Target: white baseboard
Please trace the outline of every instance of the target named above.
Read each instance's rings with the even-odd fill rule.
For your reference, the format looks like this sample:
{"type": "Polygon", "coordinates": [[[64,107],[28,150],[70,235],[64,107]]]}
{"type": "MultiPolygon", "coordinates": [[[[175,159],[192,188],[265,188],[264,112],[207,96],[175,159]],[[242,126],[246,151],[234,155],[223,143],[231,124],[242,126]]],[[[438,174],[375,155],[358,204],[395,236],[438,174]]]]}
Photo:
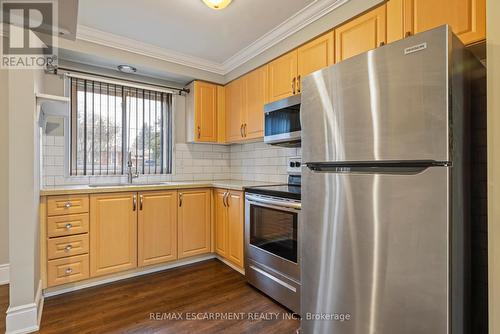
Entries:
{"type": "Polygon", "coordinates": [[[216,255],[216,258],[225,264],[230,267],[234,270],[238,272],[243,275],[245,275],[245,273],[244,269],[239,268],[233,264],[229,261],[218,255],[216,255]]]}
{"type": "Polygon", "coordinates": [[[6,322],[6,334],[18,334],[31,333],[39,330],[43,306],[42,283],[40,280],[34,302],[14,307],[9,307],[7,311],[6,322]]]}
{"type": "Polygon", "coordinates": [[[45,289],[43,293],[44,297],[50,297],[83,289],[100,285],[114,282],[130,278],[152,273],[199,262],[215,258],[214,253],[184,260],[181,260],[170,263],[149,268],[136,270],[115,275],[111,277],[93,279],[79,283],[68,284],[57,287],[45,289]]]}
{"type": "Polygon", "coordinates": [[[10,266],[7,262],[7,264],[0,264],[0,285],[9,284],[10,278],[10,266]]]}

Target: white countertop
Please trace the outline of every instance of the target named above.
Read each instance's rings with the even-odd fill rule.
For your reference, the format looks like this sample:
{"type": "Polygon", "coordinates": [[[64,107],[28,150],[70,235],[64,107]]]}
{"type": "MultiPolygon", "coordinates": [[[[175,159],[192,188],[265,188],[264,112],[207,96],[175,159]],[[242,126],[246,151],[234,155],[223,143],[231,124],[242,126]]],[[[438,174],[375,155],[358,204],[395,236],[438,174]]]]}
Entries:
{"type": "Polygon", "coordinates": [[[156,184],[142,184],[138,183],[129,185],[96,186],[82,185],[54,186],[44,187],[39,191],[41,196],[63,195],[76,194],[105,193],[117,192],[138,191],[170,190],[175,189],[206,188],[219,188],[243,191],[246,187],[258,186],[275,185],[276,183],[254,181],[236,180],[209,180],[207,181],[173,182],[163,182],[156,184]]]}

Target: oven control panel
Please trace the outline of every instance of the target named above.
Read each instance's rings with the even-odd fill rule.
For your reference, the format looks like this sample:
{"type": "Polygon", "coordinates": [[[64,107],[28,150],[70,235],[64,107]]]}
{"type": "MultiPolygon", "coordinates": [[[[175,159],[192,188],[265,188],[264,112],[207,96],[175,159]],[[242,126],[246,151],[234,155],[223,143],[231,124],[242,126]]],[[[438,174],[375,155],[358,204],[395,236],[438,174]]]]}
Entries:
{"type": "Polygon", "coordinates": [[[290,157],[292,158],[288,158],[288,162],[287,169],[288,174],[293,175],[301,175],[302,163],[301,157],[290,157]]]}

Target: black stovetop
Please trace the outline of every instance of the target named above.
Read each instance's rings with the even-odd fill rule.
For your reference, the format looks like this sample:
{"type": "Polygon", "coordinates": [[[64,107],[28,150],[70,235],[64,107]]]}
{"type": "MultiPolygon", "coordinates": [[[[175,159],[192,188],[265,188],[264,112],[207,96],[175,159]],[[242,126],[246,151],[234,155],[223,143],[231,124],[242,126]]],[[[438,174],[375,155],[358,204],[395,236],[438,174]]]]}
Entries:
{"type": "Polygon", "coordinates": [[[271,186],[260,186],[245,188],[245,191],[249,193],[253,193],[271,196],[280,197],[297,200],[301,200],[301,186],[297,185],[275,185],[271,186]]]}

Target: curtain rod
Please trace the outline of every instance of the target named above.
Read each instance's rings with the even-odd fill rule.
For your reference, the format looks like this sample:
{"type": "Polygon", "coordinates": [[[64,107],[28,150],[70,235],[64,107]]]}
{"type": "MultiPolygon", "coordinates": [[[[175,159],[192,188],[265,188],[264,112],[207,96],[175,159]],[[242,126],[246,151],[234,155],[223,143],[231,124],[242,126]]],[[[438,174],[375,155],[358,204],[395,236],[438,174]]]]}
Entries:
{"type": "Polygon", "coordinates": [[[116,80],[121,81],[125,83],[127,82],[155,87],[177,91],[180,96],[183,93],[189,94],[190,90],[185,88],[181,88],[183,89],[151,83],[142,81],[125,79],[123,78],[89,72],[62,67],[56,67],[52,72],[57,75],[57,74],[61,75],[63,73],[59,73],[58,74],[59,70],[78,73],[80,74],[104,78],[112,80],[116,80]]]}

